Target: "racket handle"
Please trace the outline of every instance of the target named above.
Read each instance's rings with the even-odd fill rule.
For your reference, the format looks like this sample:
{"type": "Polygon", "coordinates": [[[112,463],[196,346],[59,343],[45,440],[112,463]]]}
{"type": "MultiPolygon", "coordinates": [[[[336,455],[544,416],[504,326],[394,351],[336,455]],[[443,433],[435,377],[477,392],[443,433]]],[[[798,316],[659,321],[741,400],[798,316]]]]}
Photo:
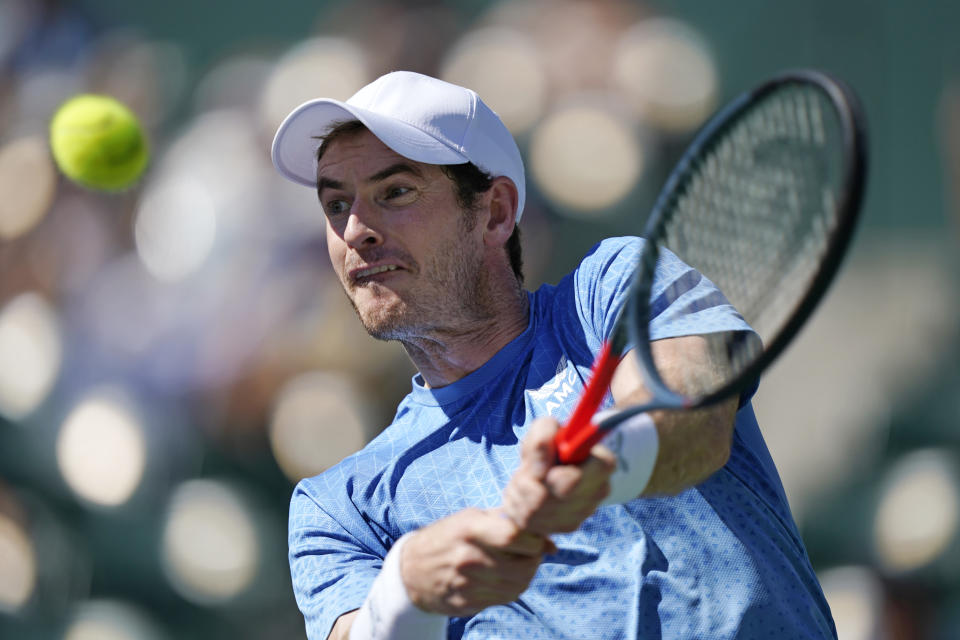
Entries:
{"type": "Polygon", "coordinates": [[[605,342],[593,367],[591,378],[573,413],[567,423],[560,429],[555,437],[555,444],[558,460],[564,464],[575,464],[584,461],[589,455],[590,449],[607,433],[597,428],[592,420],[606,394],[620,358],[613,353],[611,342],[605,342]]]}

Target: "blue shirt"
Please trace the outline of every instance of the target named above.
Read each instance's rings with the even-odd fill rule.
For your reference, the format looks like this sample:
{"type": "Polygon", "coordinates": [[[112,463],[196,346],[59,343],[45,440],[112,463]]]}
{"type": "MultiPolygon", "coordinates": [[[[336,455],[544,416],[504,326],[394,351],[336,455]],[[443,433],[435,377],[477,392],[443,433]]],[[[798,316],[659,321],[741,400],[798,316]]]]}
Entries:
{"type": "MultiPolygon", "coordinates": [[[[572,411],[603,338],[608,335],[629,286],[641,239],[613,238],[596,245],[576,270],[555,286],[546,285],[530,295],[529,327],[476,371],[448,386],[431,390],[415,375],[411,393],[402,401],[392,424],[366,447],[320,475],[299,482],[291,499],[289,549],[294,590],[311,639],[325,640],[338,616],[360,607],[393,542],[403,534],[469,507],[499,506],[503,490],[519,462],[519,443],[533,419],[548,414],[563,420],[572,411]]],[[[723,638],[830,638],[836,635],[831,615],[791,516],[780,480],[763,441],[746,393],[738,410],[729,462],[706,481],[674,497],[635,500],[599,508],[576,532],[551,536],[560,550],[545,558],[528,589],[513,603],[488,608],[471,617],[449,619],[448,638],[562,639],[723,638]]],[[[660,261],[652,295],[651,339],[749,328],[708,280],[668,253],[660,261]]]]}

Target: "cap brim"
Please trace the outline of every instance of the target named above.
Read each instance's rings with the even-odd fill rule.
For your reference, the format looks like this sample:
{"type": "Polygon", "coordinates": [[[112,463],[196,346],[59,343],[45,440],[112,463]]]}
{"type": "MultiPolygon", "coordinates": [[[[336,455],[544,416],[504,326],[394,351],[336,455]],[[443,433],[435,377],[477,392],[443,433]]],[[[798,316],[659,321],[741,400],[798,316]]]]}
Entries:
{"type": "Polygon", "coordinates": [[[278,172],[286,178],[305,186],[315,187],[317,182],[316,169],[316,152],[320,145],[322,136],[326,135],[334,123],[349,120],[359,120],[379,139],[387,146],[399,154],[414,161],[440,165],[465,163],[469,160],[457,151],[410,124],[336,100],[328,99],[316,99],[302,104],[291,112],[280,125],[274,139],[271,153],[273,162],[278,172]]]}

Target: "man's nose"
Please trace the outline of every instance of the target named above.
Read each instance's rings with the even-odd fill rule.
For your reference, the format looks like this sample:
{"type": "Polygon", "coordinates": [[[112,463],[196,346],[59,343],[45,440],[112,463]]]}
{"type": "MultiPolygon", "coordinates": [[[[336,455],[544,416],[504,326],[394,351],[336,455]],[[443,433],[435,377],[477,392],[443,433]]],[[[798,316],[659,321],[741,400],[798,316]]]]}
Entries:
{"type": "Polygon", "coordinates": [[[358,200],[354,202],[349,215],[344,233],[344,241],[354,249],[367,248],[382,244],[383,236],[378,230],[378,222],[374,219],[375,217],[369,206],[358,200]]]}

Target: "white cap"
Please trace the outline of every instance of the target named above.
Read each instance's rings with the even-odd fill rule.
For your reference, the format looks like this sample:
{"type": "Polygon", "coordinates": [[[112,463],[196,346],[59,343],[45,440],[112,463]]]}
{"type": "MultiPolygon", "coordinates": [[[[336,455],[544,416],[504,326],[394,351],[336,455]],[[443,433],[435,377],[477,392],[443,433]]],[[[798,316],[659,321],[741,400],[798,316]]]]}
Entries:
{"type": "Polygon", "coordinates": [[[279,126],[272,145],[272,160],[278,172],[289,180],[316,188],[316,152],[333,122],[358,119],[388,147],[410,160],[437,165],[472,163],[494,177],[504,176],[512,180],[518,191],[516,222],[520,220],[525,200],[525,186],[523,162],[515,140],[498,116],[471,90],[427,76],[407,71],[396,71],[382,76],[360,90],[345,102],[322,98],[309,101],[294,109],[279,126]]]}

